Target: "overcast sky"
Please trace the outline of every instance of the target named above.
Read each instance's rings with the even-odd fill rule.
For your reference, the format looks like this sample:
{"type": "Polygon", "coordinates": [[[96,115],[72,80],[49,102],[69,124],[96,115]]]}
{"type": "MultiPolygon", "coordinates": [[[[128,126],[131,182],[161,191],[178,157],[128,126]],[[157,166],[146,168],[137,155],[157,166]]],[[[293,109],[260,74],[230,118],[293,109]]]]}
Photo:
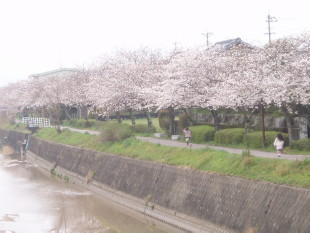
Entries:
{"type": "Polygon", "coordinates": [[[303,0],[286,1],[282,0],[143,0],[0,0],[0,86],[4,86],[11,82],[27,79],[30,74],[43,72],[63,67],[72,68],[89,64],[96,61],[98,57],[121,48],[130,49],[145,46],[156,48],[172,48],[175,44],[186,47],[206,46],[206,38],[202,35],[211,31],[209,42],[213,44],[220,41],[239,37],[243,40],[254,45],[262,46],[268,42],[266,19],[268,14],[277,18],[277,22],[271,24],[272,35],[273,39],[299,33],[310,31],[309,0],[303,0]]]}

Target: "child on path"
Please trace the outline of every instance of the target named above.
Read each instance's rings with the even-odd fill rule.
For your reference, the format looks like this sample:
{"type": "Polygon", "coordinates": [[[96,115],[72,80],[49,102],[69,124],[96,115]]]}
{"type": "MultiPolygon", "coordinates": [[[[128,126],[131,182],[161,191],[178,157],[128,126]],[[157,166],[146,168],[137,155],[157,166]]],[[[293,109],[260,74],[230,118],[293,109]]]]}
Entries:
{"type": "Polygon", "coordinates": [[[187,146],[191,146],[190,147],[192,146],[191,141],[191,131],[187,128],[186,127],[183,131],[185,135],[187,146]]]}
{"type": "Polygon", "coordinates": [[[283,153],[284,139],[282,134],[280,133],[278,134],[277,135],[277,136],[274,142],[274,146],[276,147],[278,153],[278,157],[280,157],[283,153]]]}

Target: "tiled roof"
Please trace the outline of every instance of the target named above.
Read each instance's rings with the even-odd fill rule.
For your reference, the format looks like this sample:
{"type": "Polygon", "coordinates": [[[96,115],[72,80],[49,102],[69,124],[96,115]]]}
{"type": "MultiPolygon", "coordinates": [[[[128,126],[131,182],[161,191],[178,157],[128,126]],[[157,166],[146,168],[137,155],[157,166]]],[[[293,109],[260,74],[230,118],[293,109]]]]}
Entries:
{"type": "Polygon", "coordinates": [[[226,51],[232,48],[237,45],[242,45],[246,47],[253,48],[255,47],[243,41],[239,38],[235,38],[237,39],[232,39],[218,42],[214,44],[215,45],[210,48],[211,49],[219,51],[222,51],[220,50],[226,51]]]}

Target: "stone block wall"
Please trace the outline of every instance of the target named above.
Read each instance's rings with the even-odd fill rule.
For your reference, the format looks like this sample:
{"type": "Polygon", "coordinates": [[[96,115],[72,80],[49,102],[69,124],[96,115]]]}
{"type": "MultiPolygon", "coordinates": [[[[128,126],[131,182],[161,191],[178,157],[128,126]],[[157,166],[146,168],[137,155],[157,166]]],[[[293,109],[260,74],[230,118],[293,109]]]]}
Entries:
{"type": "MultiPolygon", "coordinates": [[[[164,207],[173,211],[177,214],[185,215],[198,220],[198,222],[205,221],[228,228],[233,232],[244,232],[250,228],[256,228],[258,232],[264,232],[282,233],[291,232],[308,233],[310,228],[310,190],[306,189],[272,184],[267,182],[261,182],[213,173],[175,167],[163,164],[122,157],[45,141],[34,137],[30,137],[29,144],[29,150],[47,160],[82,176],[86,176],[89,171],[95,171],[94,180],[124,193],[143,199],[149,197],[156,208],[164,207]]],[[[12,144],[16,142],[18,134],[14,134],[12,144]]],[[[0,129],[0,136],[4,132],[0,129]]]]}

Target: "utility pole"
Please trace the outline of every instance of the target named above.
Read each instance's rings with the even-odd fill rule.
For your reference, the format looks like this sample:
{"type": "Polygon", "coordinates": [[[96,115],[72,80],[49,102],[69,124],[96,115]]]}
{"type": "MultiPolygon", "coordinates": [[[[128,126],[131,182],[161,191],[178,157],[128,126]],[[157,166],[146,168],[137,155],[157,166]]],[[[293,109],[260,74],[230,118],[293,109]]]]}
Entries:
{"type": "Polygon", "coordinates": [[[202,33],[202,35],[206,37],[206,43],[208,49],[209,46],[209,37],[214,34],[211,32],[205,32],[207,33],[202,33]]]}
{"type": "Polygon", "coordinates": [[[269,44],[271,41],[271,34],[275,34],[276,33],[272,33],[271,30],[271,23],[277,22],[277,18],[270,16],[270,12],[267,17],[267,21],[266,21],[268,24],[268,33],[265,34],[268,34],[269,38],[269,44]]]}
{"type": "MultiPolygon", "coordinates": [[[[261,117],[261,121],[262,139],[262,145],[264,148],[266,144],[265,131],[265,112],[264,103],[262,99],[259,104],[260,108],[261,117]]],[[[277,18],[270,16],[270,12],[267,17],[268,29],[268,33],[266,33],[269,37],[269,45],[271,42],[271,34],[275,34],[271,32],[271,23],[276,22],[277,22],[277,18]]]]}

